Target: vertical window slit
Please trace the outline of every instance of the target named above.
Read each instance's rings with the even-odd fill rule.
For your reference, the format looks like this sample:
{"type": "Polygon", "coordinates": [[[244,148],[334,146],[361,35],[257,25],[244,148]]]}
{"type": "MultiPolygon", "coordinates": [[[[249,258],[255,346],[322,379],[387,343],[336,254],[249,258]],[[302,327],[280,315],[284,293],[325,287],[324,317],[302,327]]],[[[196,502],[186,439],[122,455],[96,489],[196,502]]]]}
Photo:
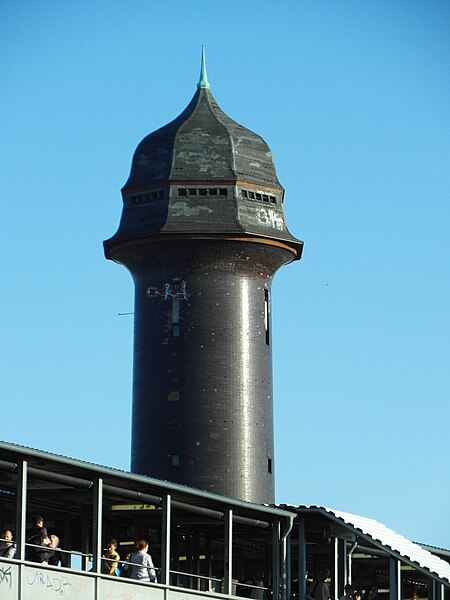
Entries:
{"type": "Polygon", "coordinates": [[[180,300],[177,294],[176,296],[172,296],[171,319],[171,331],[172,337],[179,337],[180,333],[180,300]]]}
{"type": "Polygon", "coordinates": [[[265,289],[264,292],[265,296],[264,311],[264,316],[265,336],[265,340],[267,345],[270,345],[270,302],[269,293],[268,289],[265,289]]]}

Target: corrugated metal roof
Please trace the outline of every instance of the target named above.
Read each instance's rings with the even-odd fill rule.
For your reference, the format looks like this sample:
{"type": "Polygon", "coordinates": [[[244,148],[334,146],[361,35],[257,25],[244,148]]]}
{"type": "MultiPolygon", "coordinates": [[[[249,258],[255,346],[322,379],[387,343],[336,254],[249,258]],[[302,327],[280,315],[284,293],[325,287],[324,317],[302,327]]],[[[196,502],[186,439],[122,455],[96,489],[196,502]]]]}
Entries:
{"type": "Polygon", "coordinates": [[[382,544],[386,550],[405,558],[407,561],[415,563],[424,569],[450,582],[450,564],[425,549],[418,544],[413,542],[377,521],[376,520],[342,511],[320,506],[303,506],[301,505],[297,507],[297,512],[304,510],[318,510],[331,515],[376,541],[382,544]]]}
{"type": "Polygon", "coordinates": [[[103,476],[109,475],[128,481],[150,486],[172,494],[177,493],[209,502],[228,505],[236,511],[240,509],[257,514],[266,514],[274,518],[293,519],[294,515],[286,510],[270,505],[257,504],[234,498],[224,496],[185,485],[130,472],[85,461],[37,449],[0,440],[0,457],[15,460],[14,454],[22,454],[27,461],[32,457],[37,458],[41,461],[57,462],[61,465],[94,472],[103,476]],[[8,456],[9,452],[13,456],[8,456]]]}
{"type": "Polygon", "coordinates": [[[425,549],[430,551],[433,554],[448,556],[450,556],[450,550],[448,549],[435,546],[419,542],[414,542],[419,545],[425,549]]]}

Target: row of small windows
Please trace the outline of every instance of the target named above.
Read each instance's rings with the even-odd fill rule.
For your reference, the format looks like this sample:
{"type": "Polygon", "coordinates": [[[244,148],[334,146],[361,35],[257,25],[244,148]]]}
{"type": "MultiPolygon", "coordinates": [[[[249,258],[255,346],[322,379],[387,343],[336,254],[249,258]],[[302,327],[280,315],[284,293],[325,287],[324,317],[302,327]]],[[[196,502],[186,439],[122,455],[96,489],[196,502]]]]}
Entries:
{"type": "Polygon", "coordinates": [[[134,195],[127,198],[127,203],[130,205],[137,205],[159,200],[164,197],[164,190],[155,190],[155,191],[144,193],[134,195]]]}
{"type": "MultiPolygon", "coordinates": [[[[178,196],[220,196],[224,197],[228,196],[226,188],[178,188],[178,196]]],[[[133,195],[127,198],[127,205],[137,205],[159,200],[160,199],[164,198],[164,190],[155,190],[155,191],[133,195]]],[[[276,204],[276,197],[271,195],[261,193],[248,190],[241,190],[242,197],[246,199],[255,200],[261,202],[276,204]]]]}
{"type": "Polygon", "coordinates": [[[243,198],[264,202],[275,204],[276,204],[276,197],[271,195],[263,194],[256,192],[255,192],[248,190],[241,190],[243,198]]]}
{"type": "Polygon", "coordinates": [[[227,196],[227,188],[178,188],[178,195],[181,196],[227,196]]]}

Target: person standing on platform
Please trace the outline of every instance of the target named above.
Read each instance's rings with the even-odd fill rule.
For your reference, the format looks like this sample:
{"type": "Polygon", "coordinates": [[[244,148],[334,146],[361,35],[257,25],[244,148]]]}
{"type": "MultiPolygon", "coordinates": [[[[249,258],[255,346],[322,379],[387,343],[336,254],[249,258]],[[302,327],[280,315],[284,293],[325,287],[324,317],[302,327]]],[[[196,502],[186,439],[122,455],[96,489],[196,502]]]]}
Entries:
{"type": "Polygon", "coordinates": [[[117,575],[117,570],[120,558],[120,557],[116,550],[118,544],[116,539],[111,539],[107,544],[107,546],[102,555],[101,571],[103,574],[107,574],[115,576],[117,575]]]}
{"type": "Polygon", "coordinates": [[[328,569],[322,569],[319,573],[319,577],[314,580],[310,590],[309,595],[316,600],[331,600],[330,570],[328,569]]]}
{"type": "Polygon", "coordinates": [[[59,538],[55,535],[50,535],[49,538],[50,540],[49,549],[51,549],[51,553],[48,562],[49,565],[67,567],[67,563],[64,555],[59,548],[59,538]]]}
{"type": "Polygon", "coordinates": [[[132,563],[130,578],[136,580],[157,583],[157,578],[153,562],[151,556],[147,553],[148,549],[148,542],[144,540],[139,540],[137,544],[137,552],[132,555],[129,562],[132,563]]]}
{"type": "Polygon", "coordinates": [[[346,584],[344,588],[344,595],[339,599],[342,600],[355,600],[354,596],[354,592],[353,587],[351,584],[346,584]]]}
{"type": "Polygon", "coordinates": [[[27,542],[30,546],[27,552],[27,558],[34,562],[47,564],[50,553],[48,549],[48,546],[50,542],[46,527],[44,527],[44,521],[42,516],[36,515],[34,519],[33,525],[29,531],[27,542]]]}
{"type": "Polygon", "coordinates": [[[14,558],[16,551],[16,547],[12,540],[13,538],[11,530],[7,530],[3,531],[2,535],[2,539],[0,543],[0,557],[7,558],[14,558]]]}

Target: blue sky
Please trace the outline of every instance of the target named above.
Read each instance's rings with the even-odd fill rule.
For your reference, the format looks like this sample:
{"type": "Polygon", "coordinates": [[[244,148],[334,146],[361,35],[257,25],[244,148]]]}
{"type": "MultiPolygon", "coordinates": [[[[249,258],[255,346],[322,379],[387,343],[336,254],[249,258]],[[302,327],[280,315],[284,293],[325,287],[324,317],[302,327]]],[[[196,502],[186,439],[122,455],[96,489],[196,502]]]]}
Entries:
{"type": "Polygon", "coordinates": [[[0,297],[1,439],[123,469],[129,469],[131,401],[132,317],[116,315],[133,310],[133,284],[125,269],[104,259],[101,242],[116,231],[121,209],[120,189],[127,179],[134,149],[142,137],[177,116],[193,96],[199,72],[201,44],[205,44],[211,90],[225,113],[265,137],[273,152],[279,177],[286,190],[285,208],[290,231],[305,241],[304,258],[277,273],[273,290],[273,311],[277,501],[295,504],[320,504],[374,518],[415,540],[450,548],[449,417],[449,209],[450,3],[437,1],[332,1],[116,2],[4,2],[0,3],[2,237],[0,259],[2,290],[0,297]]]}

